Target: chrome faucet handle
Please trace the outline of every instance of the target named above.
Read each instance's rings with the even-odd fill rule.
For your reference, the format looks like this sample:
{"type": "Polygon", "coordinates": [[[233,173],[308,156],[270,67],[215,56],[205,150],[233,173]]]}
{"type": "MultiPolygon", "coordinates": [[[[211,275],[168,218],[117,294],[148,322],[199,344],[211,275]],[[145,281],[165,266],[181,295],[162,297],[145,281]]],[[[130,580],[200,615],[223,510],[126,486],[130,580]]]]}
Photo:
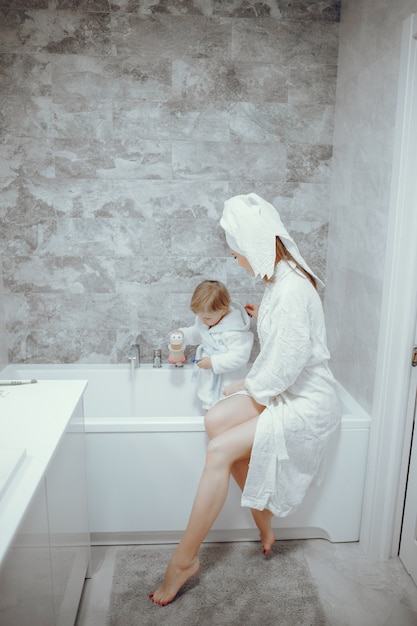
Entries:
{"type": "Polygon", "coordinates": [[[158,368],[162,367],[161,356],[161,349],[154,349],[153,354],[153,366],[154,368],[158,368]]]}
{"type": "Polygon", "coordinates": [[[128,358],[130,361],[135,363],[135,367],[139,367],[140,359],[140,348],[138,344],[132,344],[129,349],[128,358]]]}

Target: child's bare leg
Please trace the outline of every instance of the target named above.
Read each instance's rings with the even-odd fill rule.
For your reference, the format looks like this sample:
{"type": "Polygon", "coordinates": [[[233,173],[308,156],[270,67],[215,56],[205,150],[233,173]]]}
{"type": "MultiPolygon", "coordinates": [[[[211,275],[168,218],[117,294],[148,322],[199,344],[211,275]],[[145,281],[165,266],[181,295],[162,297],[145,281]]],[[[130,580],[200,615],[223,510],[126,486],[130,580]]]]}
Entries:
{"type": "Polygon", "coordinates": [[[183,536],[167,568],[163,584],[149,598],[157,604],[166,605],[174,599],[179,590],[187,580],[197,573],[199,568],[198,551],[202,542],[211,528],[226,499],[232,465],[236,460],[249,457],[258,418],[254,418],[230,430],[210,441],[207,449],[206,462],[196,495],[187,527],[183,536]]]}
{"type": "MultiPolygon", "coordinates": [[[[263,510],[251,509],[252,515],[259,532],[264,554],[269,554],[272,546],[276,539],[275,535],[272,528],[271,523],[273,515],[269,510],[265,509],[263,510]]],[[[232,474],[239,487],[243,490],[246,481],[248,470],[248,459],[235,462],[232,467],[232,474]]]]}

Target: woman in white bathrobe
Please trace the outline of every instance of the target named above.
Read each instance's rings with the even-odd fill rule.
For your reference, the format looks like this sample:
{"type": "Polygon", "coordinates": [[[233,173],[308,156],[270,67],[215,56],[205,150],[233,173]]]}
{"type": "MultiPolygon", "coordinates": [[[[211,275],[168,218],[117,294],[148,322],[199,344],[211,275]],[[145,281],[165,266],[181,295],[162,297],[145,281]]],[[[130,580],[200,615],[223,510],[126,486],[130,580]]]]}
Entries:
{"type": "Polygon", "coordinates": [[[264,280],[266,288],[260,306],[248,304],[246,311],[258,318],[257,327],[260,343],[260,352],[246,378],[231,384],[224,392],[226,397],[209,410],[205,419],[205,425],[210,441],[207,448],[206,463],[197,492],[187,528],[168,565],[162,586],[149,596],[155,604],[165,605],[172,601],[185,582],[199,570],[198,551],[222,507],[227,495],[229,480],[232,474],[242,490],[242,506],[250,507],[259,532],[264,554],[268,554],[275,540],[271,524],[272,515],[283,517],[293,512],[298,507],[320,466],[329,435],[339,425],[340,413],[333,376],[329,368],[323,312],[316,285],[319,280],[306,263],[273,206],[255,194],[236,196],[225,202],[221,225],[225,231],[227,243],[240,266],[264,280]]]}

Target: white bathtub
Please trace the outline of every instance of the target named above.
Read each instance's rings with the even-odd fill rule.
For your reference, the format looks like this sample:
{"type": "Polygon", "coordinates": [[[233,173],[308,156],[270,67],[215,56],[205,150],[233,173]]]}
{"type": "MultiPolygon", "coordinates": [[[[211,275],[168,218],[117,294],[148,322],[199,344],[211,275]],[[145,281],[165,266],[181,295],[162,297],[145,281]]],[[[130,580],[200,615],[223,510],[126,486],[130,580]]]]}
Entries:
{"type": "MultiPolygon", "coordinates": [[[[144,543],[164,543],[178,540],[185,527],[204,462],[207,439],[204,431],[202,410],[196,396],[191,367],[176,368],[168,363],[158,370],[146,364],[133,371],[126,365],[78,365],[29,365],[9,366],[0,373],[0,378],[87,379],[88,385],[84,399],[87,439],[87,478],[92,542],[97,544],[144,543]]],[[[286,518],[273,520],[278,536],[285,539],[321,537],[336,542],[357,541],[359,537],[370,425],[370,418],[343,389],[339,388],[343,414],[340,430],[333,435],[326,457],[321,480],[313,483],[303,503],[296,513],[286,518]]],[[[240,508],[240,492],[232,479],[227,501],[207,539],[213,541],[251,540],[258,537],[249,509],[240,508]]]]}

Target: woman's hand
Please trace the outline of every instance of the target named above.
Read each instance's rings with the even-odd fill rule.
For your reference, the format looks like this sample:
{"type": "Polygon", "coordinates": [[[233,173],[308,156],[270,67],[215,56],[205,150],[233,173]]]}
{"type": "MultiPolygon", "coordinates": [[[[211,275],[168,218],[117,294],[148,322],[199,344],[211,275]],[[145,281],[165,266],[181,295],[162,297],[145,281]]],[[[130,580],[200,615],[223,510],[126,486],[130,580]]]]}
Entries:
{"type": "Polygon", "coordinates": [[[246,304],[244,308],[248,315],[251,317],[257,318],[259,309],[259,305],[258,304],[254,304],[251,303],[247,304],[246,304]]]}
{"type": "Polygon", "coordinates": [[[232,394],[245,389],[245,379],[235,381],[224,388],[223,394],[226,396],[232,395],[232,394]]]}

